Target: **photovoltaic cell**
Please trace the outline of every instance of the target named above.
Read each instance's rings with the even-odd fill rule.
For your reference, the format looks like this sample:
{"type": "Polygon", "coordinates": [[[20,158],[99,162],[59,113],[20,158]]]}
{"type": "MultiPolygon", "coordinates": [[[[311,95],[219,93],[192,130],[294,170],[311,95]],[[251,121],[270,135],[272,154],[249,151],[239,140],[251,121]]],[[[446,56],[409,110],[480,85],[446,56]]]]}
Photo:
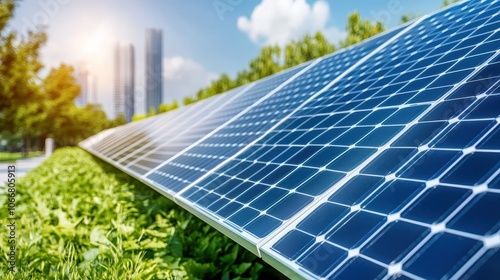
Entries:
{"type": "Polygon", "coordinates": [[[81,143],[84,148],[146,182],[260,256],[290,277],[350,279],[391,279],[453,278],[493,279],[498,273],[500,238],[500,136],[500,54],[500,2],[476,0],[460,3],[354,46],[239,89],[163,115],[103,132],[81,143]]]}

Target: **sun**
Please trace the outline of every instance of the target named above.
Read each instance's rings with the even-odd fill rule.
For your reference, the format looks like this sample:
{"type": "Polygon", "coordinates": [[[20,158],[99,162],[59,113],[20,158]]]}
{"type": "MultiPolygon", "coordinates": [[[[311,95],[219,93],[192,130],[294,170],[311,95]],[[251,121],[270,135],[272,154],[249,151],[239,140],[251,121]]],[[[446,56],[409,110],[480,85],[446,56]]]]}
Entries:
{"type": "Polygon", "coordinates": [[[82,55],[87,58],[91,58],[102,53],[103,47],[107,42],[109,37],[109,32],[107,28],[102,25],[94,30],[90,31],[87,36],[83,40],[82,49],[82,55]]]}

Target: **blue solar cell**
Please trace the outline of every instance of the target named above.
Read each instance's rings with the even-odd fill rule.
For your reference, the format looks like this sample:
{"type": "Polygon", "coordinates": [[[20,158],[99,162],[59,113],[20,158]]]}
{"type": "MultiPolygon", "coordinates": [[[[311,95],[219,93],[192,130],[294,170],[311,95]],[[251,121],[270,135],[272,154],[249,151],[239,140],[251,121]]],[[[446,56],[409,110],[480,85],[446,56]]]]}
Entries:
{"type": "Polygon", "coordinates": [[[358,141],[366,135],[372,130],[373,130],[373,127],[353,127],[345,132],[345,133],[338,137],[333,141],[330,143],[333,145],[343,145],[348,146],[358,141]]]}
{"type": "Polygon", "coordinates": [[[417,245],[422,241],[425,236],[430,233],[430,229],[428,228],[405,222],[397,221],[389,224],[381,231],[368,243],[361,249],[361,253],[365,255],[387,264],[398,263],[417,245]]]}
{"type": "Polygon", "coordinates": [[[287,160],[286,163],[291,164],[301,164],[322,148],[318,146],[308,146],[306,147],[305,147],[296,154],[287,160]]]}
{"type": "Polygon", "coordinates": [[[362,120],[357,124],[361,125],[376,125],[380,124],[391,115],[398,110],[393,108],[389,108],[387,109],[381,109],[373,111],[369,114],[362,120]]]}
{"type": "Polygon", "coordinates": [[[317,173],[317,169],[305,167],[298,167],[286,177],[281,181],[276,184],[280,187],[291,190],[296,188],[303,182],[310,178],[315,174],[317,173]]]}
{"type": "Polygon", "coordinates": [[[287,220],[301,209],[307,204],[311,202],[313,198],[308,196],[303,195],[296,193],[291,193],[276,204],[267,211],[268,214],[277,218],[281,220],[287,220]]]}
{"type": "Polygon", "coordinates": [[[330,201],[337,202],[342,204],[351,205],[358,204],[365,198],[382,183],[385,181],[382,178],[378,177],[360,175],[353,178],[345,184],[329,198],[330,201]]]}
{"type": "Polygon", "coordinates": [[[250,206],[262,211],[263,211],[271,206],[281,199],[283,197],[288,194],[288,191],[282,189],[276,188],[272,188],[265,192],[251,203],[250,206]]]}
{"type": "Polygon", "coordinates": [[[446,233],[439,233],[434,236],[419,252],[415,254],[413,258],[406,262],[403,266],[404,270],[426,279],[437,279],[450,278],[465,262],[471,256],[482,246],[482,243],[476,240],[471,239],[446,233]]]}
{"type": "Polygon", "coordinates": [[[347,150],[347,148],[335,147],[328,146],[330,147],[325,147],[322,149],[316,154],[304,163],[306,166],[310,166],[319,168],[325,166],[335,158],[339,156],[347,150]]]}
{"type": "Polygon", "coordinates": [[[248,189],[242,193],[242,194],[237,197],[237,200],[242,203],[248,203],[261,194],[268,190],[269,188],[263,185],[259,184],[254,185],[250,184],[248,184],[248,189]]]}
{"type": "Polygon", "coordinates": [[[454,229],[481,235],[490,235],[496,233],[500,230],[500,205],[498,202],[500,198],[500,194],[496,193],[484,193],[477,196],[449,222],[447,226],[454,229]]]}
{"type": "Polygon", "coordinates": [[[261,182],[271,185],[275,184],[282,179],[291,172],[294,168],[295,167],[284,165],[282,166],[280,166],[266,177],[261,180],[261,182]]]}
{"type": "Polygon", "coordinates": [[[259,238],[265,237],[266,236],[280,226],[282,223],[281,221],[270,216],[266,215],[261,215],[258,217],[245,227],[246,230],[251,233],[255,236],[259,238]]]}
{"type": "Polygon", "coordinates": [[[290,259],[294,258],[306,247],[310,246],[315,242],[315,238],[309,235],[297,230],[292,230],[285,235],[282,240],[273,245],[273,249],[277,251],[284,256],[290,259]]]}
{"type": "Polygon", "coordinates": [[[332,267],[347,257],[347,252],[324,241],[323,243],[315,245],[310,252],[299,259],[298,263],[305,268],[317,275],[321,276],[325,276],[332,267]]]}
{"type": "Polygon", "coordinates": [[[299,229],[305,232],[315,236],[321,235],[325,233],[336,223],[350,212],[348,207],[337,205],[339,204],[324,203],[313,211],[308,219],[302,221],[297,227],[299,229]]]}
{"type": "Polygon", "coordinates": [[[406,209],[401,215],[403,217],[409,219],[423,222],[429,224],[441,223],[450,214],[466,199],[472,194],[472,190],[442,186],[437,186],[429,189],[406,209]]]}
{"type": "Polygon", "coordinates": [[[406,161],[406,158],[416,151],[415,149],[405,148],[390,148],[381,153],[378,157],[373,160],[369,165],[362,170],[362,173],[378,175],[384,176],[389,174],[395,170],[395,168],[406,161]]]}
{"type": "Polygon", "coordinates": [[[491,121],[463,121],[451,127],[443,132],[443,135],[432,147],[441,148],[462,149],[470,146],[476,143],[472,140],[476,140],[482,135],[483,135],[482,131],[488,128],[497,122],[491,121]]]}
{"type": "Polygon", "coordinates": [[[326,130],[324,132],[312,141],[311,140],[311,144],[315,144],[324,145],[329,144],[332,140],[333,139],[337,138],[348,130],[348,128],[334,128],[326,130]]]}
{"type": "Polygon", "coordinates": [[[494,130],[494,131],[489,134],[485,139],[480,142],[477,146],[478,149],[492,149],[500,150],[500,126],[497,126],[494,130]]]}
{"type": "Polygon", "coordinates": [[[462,99],[457,99],[445,101],[438,104],[434,107],[432,111],[425,116],[421,118],[421,121],[438,121],[451,119],[461,112],[464,108],[468,106],[473,99],[471,98],[460,98],[462,99]]]}
{"type": "Polygon", "coordinates": [[[490,95],[485,98],[482,101],[479,105],[472,109],[472,111],[468,114],[467,114],[466,118],[471,119],[493,118],[497,118],[500,114],[500,106],[497,104],[500,104],[500,95],[490,95]]]}
{"type": "Polygon", "coordinates": [[[303,193],[316,196],[321,194],[336,183],[346,175],[340,172],[326,171],[320,171],[297,188],[297,191],[303,193]]]}
{"type": "Polygon", "coordinates": [[[387,274],[387,269],[367,260],[360,257],[350,259],[339,271],[332,275],[331,279],[381,279],[387,274]]]}
{"type": "MultiPolygon", "coordinates": [[[[496,78],[500,76],[500,63],[495,63],[487,66],[477,73],[472,80],[481,80],[485,78],[490,78],[488,79],[496,78]]],[[[500,41],[496,41],[497,46],[495,50],[499,49],[498,48],[498,45],[500,41]]],[[[492,46],[494,45],[493,43],[492,46]]]]}
{"type": "Polygon", "coordinates": [[[495,153],[475,152],[477,153],[468,154],[441,179],[441,181],[447,183],[474,186],[485,182],[493,172],[497,171],[500,164],[500,154],[495,153]]]}
{"type": "Polygon", "coordinates": [[[424,184],[416,182],[410,181],[397,180],[390,183],[376,192],[370,199],[362,204],[363,208],[385,214],[390,214],[398,211],[418,194],[423,188],[424,184]]]}
{"type": "Polygon", "coordinates": [[[383,216],[362,211],[360,211],[350,216],[343,224],[336,226],[334,230],[325,237],[332,242],[340,245],[346,248],[353,248],[358,246],[364,241],[376,230],[383,225],[386,219],[383,216]]]}
{"type": "Polygon", "coordinates": [[[336,159],[330,163],[327,167],[329,169],[342,171],[346,172],[351,171],[358,166],[361,162],[365,161],[368,157],[374,154],[378,150],[367,148],[353,148],[348,150],[336,159]]]}
{"type": "Polygon", "coordinates": [[[217,214],[223,217],[227,217],[231,215],[243,207],[243,205],[239,203],[235,202],[230,202],[224,207],[217,211],[217,214]]]}
{"type": "Polygon", "coordinates": [[[471,279],[475,280],[486,279],[492,279],[500,274],[500,266],[498,265],[500,262],[500,249],[496,248],[495,249],[491,249],[482,256],[463,276],[464,279],[471,279]]]}
{"type": "Polygon", "coordinates": [[[382,126],[377,128],[376,128],[360,141],[356,144],[359,146],[377,147],[385,145],[387,143],[398,133],[405,127],[401,126],[382,126]]]}
{"type": "Polygon", "coordinates": [[[464,84],[446,99],[453,99],[467,97],[471,97],[479,95],[491,87],[492,83],[492,80],[488,79],[484,79],[480,80],[470,81],[464,84]]]}
{"type": "Polygon", "coordinates": [[[408,178],[422,180],[430,180],[435,178],[441,174],[439,171],[444,170],[452,164],[462,154],[458,151],[438,150],[429,150],[417,155],[417,160],[413,163],[408,166],[400,175],[403,178],[408,178]]]}
{"type": "Polygon", "coordinates": [[[438,132],[439,132],[445,123],[446,122],[426,122],[424,123],[418,123],[414,125],[409,129],[399,138],[391,145],[397,147],[417,147],[426,144],[427,140],[429,139],[438,132]]]}
{"type": "Polygon", "coordinates": [[[230,221],[241,227],[247,224],[251,221],[258,216],[259,216],[260,212],[256,210],[246,207],[237,212],[228,219],[230,221]]]}

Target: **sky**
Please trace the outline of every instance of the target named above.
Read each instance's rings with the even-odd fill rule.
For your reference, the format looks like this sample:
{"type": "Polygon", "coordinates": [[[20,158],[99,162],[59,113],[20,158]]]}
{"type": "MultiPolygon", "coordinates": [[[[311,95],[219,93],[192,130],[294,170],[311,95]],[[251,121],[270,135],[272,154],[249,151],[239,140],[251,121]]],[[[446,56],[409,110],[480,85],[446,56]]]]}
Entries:
{"type": "Polygon", "coordinates": [[[396,26],[404,14],[427,14],[439,8],[443,0],[224,0],[21,0],[9,27],[23,33],[43,25],[49,38],[41,53],[45,67],[41,74],[46,75],[50,69],[64,63],[76,66],[84,64],[97,79],[97,103],[101,103],[109,117],[114,117],[113,102],[113,47],[117,42],[132,43],[135,49],[136,102],[135,113],[145,113],[144,91],[145,70],[145,30],[150,27],[163,29],[163,55],[164,101],[182,100],[183,96],[191,96],[221,74],[226,73],[234,77],[238,71],[246,68],[250,60],[257,56],[261,47],[267,44],[283,45],[306,34],[321,30],[331,42],[337,42],[345,36],[344,28],[348,15],[355,10],[359,11],[362,17],[372,20],[382,20],[390,28],[396,26]]]}

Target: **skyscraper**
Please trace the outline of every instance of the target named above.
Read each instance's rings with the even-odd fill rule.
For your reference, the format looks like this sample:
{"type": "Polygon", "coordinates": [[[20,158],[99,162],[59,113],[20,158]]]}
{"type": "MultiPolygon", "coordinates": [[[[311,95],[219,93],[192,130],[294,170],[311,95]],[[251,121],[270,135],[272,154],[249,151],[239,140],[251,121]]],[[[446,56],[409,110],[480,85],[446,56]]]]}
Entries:
{"type": "Polygon", "coordinates": [[[77,69],[76,73],[76,77],[77,81],[80,86],[80,93],[75,100],[75,104],[78,106],[82,107],[89,103],[89,97],[88,93],[89,87],[88,89],[89,72],[86,67],[84,63],[80,63],[79,67],[77,69]]]}
{"type": "Polygon", "coordinates": [[[115,115],[122,113],[125,115],[126,120],[130,122],[134,113],[135,68],[134,63],[134,47],[130,44],[117,44],[115,48],[115,92],[114,96],[115,106],[115,115]]]}
{"type": "Polygon", "coordinates": [[[163,91],[162,87],[162,31],[159,29],[146,29],[146,65],[145,70],[146,92],[146,112],[152,108],[157,112],[162,100],[163,91]]]}

